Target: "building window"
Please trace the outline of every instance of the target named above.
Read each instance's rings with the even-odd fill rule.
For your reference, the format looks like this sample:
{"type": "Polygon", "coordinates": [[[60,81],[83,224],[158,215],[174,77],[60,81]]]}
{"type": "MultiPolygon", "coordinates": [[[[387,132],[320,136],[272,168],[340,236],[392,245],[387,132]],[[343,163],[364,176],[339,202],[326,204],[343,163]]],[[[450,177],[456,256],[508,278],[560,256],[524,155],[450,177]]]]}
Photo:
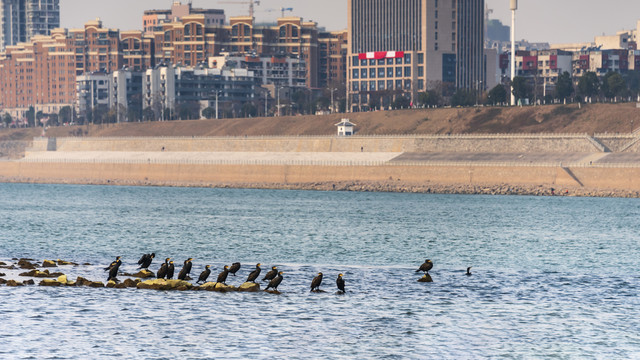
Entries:
{"type": "Polygon", "coordinates": [[[403,58],[401,57],[399,57],[395,59],[395,64],[402,64],[402,62],[403,58]]]}
{"type": "Polygon", "coordinates": [[[435,43],[434,46],[434,50],[437,51],[438,49],[438,43],[435,43]]]}
{"type": "Polygon", "coordinates": [[[378,90],[384,90],[385,86],[385,81],[383,80],[379,80],[378,83],[378,90]]]}
{"type": "Polygon", "coordinates": [[[391,67],[387,68],[387,77],[391,78],[392,76],[393,78],[393,69],[394,68],[391,67]]]}
{"type": "Polygon", "coordinates": [[[438,10],[435,10],[434,15],[436,20],[437,18],[438,20],[438,10]]]}
{"type": "Polygon", "coordinates": [[[434,28],[437,30],[438,28],[438,21],[436,21],[434,22],[435,26],[434,28]]]}
{"type": "Polygon", "coordinates": [[[404,80],[404,88],[407,89],[411,89],[411,80],[404,80]]]}
{"type": "Polygon", "coordinates": [[[424,76],[424,67],[420,66],[416,69],[418,70],[418,75],[416,75],[420,77],[424,76]]]}
{"type": "Polygon", "coordinates": [[[359,73],[358,69],[353,69],[352,74],[352,78],[357,79],[359,78],[359,73]]]}
{"type": "Polygon", "coordinates": [[[433,34],[435,34],[435,40],[438,40],[438,32],[437,31],[433,34]]]}
{"type": "Polygon", "coordinates": [[[385,76],[385,69],[383,68],[378,68],[378,78],[384,78],[385,76]]]}
{"type": "Polygon", "coordinates": [[[396,69],[395,74],[396,72],[396,77],[402,77],[402,67],[397,67],[394,69],[396,69]]]}
{"type": "Polygon", "coordinates": [[[356,82],[353,82],[352,85],[352,90],[355,91],[359,91],[359,84],[356,80],[356,82]]]}
{"type": "Polygon", "coordinates": [[[386,84],[386,88],[389,89],[393,89],[393,82],[394,84],[393,80],[387,80],[386,84]]]}
{"type": "Polygon", "coordinates": [[[423,64],[424,62],[424,53],[419,53],[417,54],[418,60],[418,64],[423,64]]]}
{"type": "Polygon", "coordinates": [[[364,79],[368,78],[367,77],[367,69],[361,69],[360,77],[364,79]]]}
{"type": "Polygon", "coordinates": [[[384,65],[385,63],[385,59],[379,59],[377,63],[379,64],[377,65],[384,65]]]}
{"type": "Polygon", "coordinates": [[[398,89],[402,89],[402,80],[396,80],[395,83],[395,88],[398,89]]]}
{"type": "Polygon", "coordinates": [[[418,81],[418,90],[423,90],[424,88],[424,80],[420,79],[418,81]]]}
{"type": "Polygon", "coordinates": [[[360,66],[366,66],[367,64],[367,60],[365,59],[361,59],[360,62],[360,66]]]}
{"type": "Polygon", "coordinates": [[[407,67],[409,66],[405,67],[404,68],[404,76],[406,77],[410,77],[411,75],[411,67],[407,67]]]}
{"type": "Polygon", "coordinates": [[[355,56],[352,56],[352,65],[354,66],[358,66],[359,64],[358,56],[357,55],[353,55],[355,56]]]}
{"type": "Polygon", "coordinates": [[[407,64],[411,64],[411,54],[408,54],[408,53],[404,55],[404,63],[407,64]]]}
{"type": "Polygon", "coordinates": [[[369,65],[371,66],[375,66],[376,64],[376,60],[374,59],[369,59],[369,65]]]}
{"type": "Polygon", "coordinates": [[[438,5],[438,0],[435,0],[434,8],[435,6],[437,9],[438,5]]]}
{"type": "Polygon", "coordinates": [[[369,81],[369,88],[371,91],[375,91],[375,87],[376,83],[375,81],[369,81]]]}
{"type": "Polygon", "coordinates": [[[370,68],[369,71],[369,78],[373,78],[372,79],[376,77],[376,69],[374,68],[370,68]]]}
{"type": "Polygon", "coordinates": [[[387,65],[393,65],[394,61],[394,58],[387,58],[387,65]]]}

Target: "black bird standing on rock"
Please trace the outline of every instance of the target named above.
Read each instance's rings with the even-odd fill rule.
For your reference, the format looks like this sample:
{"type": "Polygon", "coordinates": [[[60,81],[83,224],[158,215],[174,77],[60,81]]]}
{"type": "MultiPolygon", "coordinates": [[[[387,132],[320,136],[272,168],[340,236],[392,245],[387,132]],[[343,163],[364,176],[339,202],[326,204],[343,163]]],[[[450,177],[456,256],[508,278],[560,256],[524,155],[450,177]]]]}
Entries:
{"type": "Polygon", "coordinates": [[[225,265],[222,272],[218,274],[217,282],[215,283],[221,283],[226,285],[226,281],[229,271],[229,266],[227,265],[225,265]]]}
{"type": "Polygon", "coordinates": [[[285,272],[280,271],[276,277],[271,280],[270,281],[265,291],[269,289],[270,288],[272,288],[277,291],[277,288],[282,281],[283,280],[283,276],[281,275],[285,272]]]}
{"type": "Polygon", "coordinates": [[[258,263],[256,266],[256,268],[249,274],[247,279],[246,282],[254,282],[255,284],[255,281],[258,277],[261,271],[260,265],[262,264],[258,263]]]}
{"type": "Polygon", "coordinates": [[[196,283],[206,282],[206,281],[209,276],[211,272],[210,267],[210,265],[206,265],[205,268],[205,270],[200,274],[197,282],[196,283]]]}
{"type": "Polygon", "coordinates": [[[109,268],[109,276],[107,280],[108,281],[113,280],[118,283],[117,277],[119,268],[122,262],[121,261],[119,256],[116,261],[111,264],[109,268]]]}
{"type": "Polygon", "coordinates": [[[193,258],[188,258],[190,259],[185,260],[182,268],[180,272],[179,271],[178,279],[181,280],[186,280],[186,278],[190,273],[192,266],[192,262],[193,258]]]}
{"type": "Polygon", "coordinates": [[[344,293],[345,291],[345,282],[343,278],[343,274],[341,272],[336,279],[336,284],[339,290],[340,291],[344,293]]]}
{"type": "Polygon", "coordinates": [[[140,265],[139,269],[149,269],[147,268],[151,265],[152,261],[155,257],[155,253],[150,253],[152,254],[143,254],[138,263],[140,265]]]}
{"type": "Polygon", "coordinates": [[[309,291],[319,290],[319,288],[322,282],[323,276],[322,272],[319,272],[317,276],[313,278],[311,285],[311,290],[309,291]]]}
{"type": "Polygon", "coordinates": [[[277,266],[272,266],[272,268],[265,276],[262,280],[263,281],[271,280],[275,278],[278,273],[277,270],[277,266]]]}
{"type": "Polygon", "coordinates": [[[110,265],[103,269],[106,271],[110,270],[119,260],[120,262],[121,256],[117,256],[115,261],[111,262],[110,265]]]}
{"type": "Polygon", "coordinates": [[[167,279],[172,279],[174,275],[175,268],[174,263],[173,261],[170,261],[168,265],[167,274],[167,279]]]}
{"type": "Polygon", "coordinates": [[[467,277],[468,276],[472,275],[472,272],[471,274],[470,269],[473,267],[468,267],[466,273],[467,277]]]}
{"type": "Polygon", "coordinates": [[[157,273],[157,278],[160,279],[165,278],[165,277],[167,274],[168,269],[169,265],[169,260],[170,262],[171,258],[166,258],[164,263],[162,264],[157,273]]]}
{"type": "Polygon", "coordinates": [[[236,272],[241,268],[241,264],[238,262],[234,262],[229,269],[229,272],[235,276],[236,272]]]}
{"type": "Polygon", "coordinates": [[[421,271],[425,273],[425,275],[429,273],[427,272],[433,268],[433,264],[431,260],[429,259],[427,259],[419,268],[419,269],[414,272],[419,272],[421,271]]]}

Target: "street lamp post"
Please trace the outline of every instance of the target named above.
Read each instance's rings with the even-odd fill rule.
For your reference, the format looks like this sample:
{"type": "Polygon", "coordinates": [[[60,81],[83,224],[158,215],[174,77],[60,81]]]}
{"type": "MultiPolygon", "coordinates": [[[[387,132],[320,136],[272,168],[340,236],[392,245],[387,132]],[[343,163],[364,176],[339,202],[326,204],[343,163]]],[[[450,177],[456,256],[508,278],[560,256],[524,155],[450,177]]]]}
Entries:
{"type": "Polygon", "coordinates": [[[216,119],[220,118],[218,116],[219,113],[218,112],[219,108],[218,103],[219,91],[216,91],[215,108],[215,119],[216,119]]]}
{"type": "Polygon", "coordinates": [[[332,88],[331,90],[330,88],[331,96],[331,109],[330,113],[334,113],[335,109],[334,102],[334,97],[333,95],[334,91],[338,91],[337,90],[336,88],[332,88]]]}
{"type": "Polygon", "coordinates": [[[515,19],[515,15],[517,8],[517,0],[510,0],[510,9],[512,13],[511,37],[511,106],[515,106],[515,102],[516,102],[513,85],[513,81],[515,77],[515,19]]]}

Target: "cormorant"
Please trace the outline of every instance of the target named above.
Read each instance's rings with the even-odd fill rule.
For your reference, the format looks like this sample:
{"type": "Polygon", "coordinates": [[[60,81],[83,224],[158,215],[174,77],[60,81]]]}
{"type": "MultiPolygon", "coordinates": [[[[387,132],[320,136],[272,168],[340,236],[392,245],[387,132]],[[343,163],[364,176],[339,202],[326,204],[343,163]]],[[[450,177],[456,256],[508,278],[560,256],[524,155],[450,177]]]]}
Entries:
{"type": "Polygon", "coordinates": [[[111,280],[118,281],[117,278],[119,268],[122,262],[121,261],[119,256],[116,261],[111,264],[109,268],[109,276],[107,281],[111,280]]]}
{"type": "Polygon", "coordinates": [[[262,280],[263,281],[271,280],[275,278],[278,273],[277,270],[277,266],[272,266],[272,268],[265,276],[262,280]]]}
{"type": "Polygon", "coordinates": [[[168,265],[167,274],[167,279],[172,279],[174,275],[174,269],[175,271],[174,262],[172,261],[170,261],[168,265]]]}
{"type": "Polygon", "coordinates": [[[260,265],[262,264],[258,263],[256,266],[256,268],[249,274],[247,279],[246,282],[254,282],[255,284],[255,281],[258,277],[261,271],[260,265]]]}
{"type": "Polygon", "coordinates": [[[336,279],[336,284],[339,290],[343,292],[345,292],[345,282],[343,278],[343,274],[341,272],[336,279]]]}
{"type": "Polygon", "coordinates": [[[121,256],[117,256],[115,261],[111,262],[110,265],[103,269],[106,271],[110,270],[119,260],[120,262],[121,256]]]}
{"type": "Polygon", "coordinates": [[[143,254],[138,263],[140,265],[139,269],[148,269],[148,268],[152,262],[152,261],[155,257],[155,253],[150,253],[152,254],[143,254]]]}
{"type": "Polygon", "coordinates": [[[319,290],[319,286],[320,286],[322,282],[323,276],[322,272],[319,272],[317,276],[312,280],[311,287],[311,291],[318,290],[319,290]]]}
{"type": "Polygon", "coordinates": [[[229,272],[235,276],[235,273],[241,268],[241,264],[238,262],[234,262],[229,269],[229,272]]]}
{"type": "Polygon", "coordinates": [[[472,275],[472,272],[471,274],[470,269],[473,267],[468,267],[466,273],[467,277],[468,276],[472,275]]]}
{"type": "Polygon", "coordinates": [[[166,258],[164,263],[162,264],[157,273],[157,278],[160,279],[165,278],[166,274],[167,274],[169,262],[172,259],[170,258],[166,258]]]}
{"type": "Polygon", "coordinates": [[[280,271],[276,277],[271,280],[270,281],[265,291],[269,289],[270,288],[272,288],[277,291],[277,288],[281,282],[283,278],[282,274],[285,272],[280,271]]]}
{"type": "Polygon", "coordinates": [[[192,262],[193,258],[190,258],[186,260],[185,259],[184,264],[180,272],[179,271],[178,279],[181,280],[186,280],[186,278],[190,273],[192,266],[192,262]]]}
{"type": "Polygon", "coordinates": [[[205,270],[200,274],[197,282],[196,283],[206,282],[206,281],[209,276],[211,272],[210,267],[210,265],[206,265],[205,268],[205,270]]]}
{"type": "Polygon", "coordinates": [[[229,271],[229,266],[227,265],[225,265],[223,270],[218,276],[216,284],[217,283],[222,283],[226,285],[226,279],[228,275],[229,271]]]}
{"type": "Polygon", "coordinates": [[[419,269],[414,272],[418,272],[423,271],[426,275],[430,269],[431,270],[433,266],[433,264],[431,260],[427,259],[419,268],[419,269]]]}

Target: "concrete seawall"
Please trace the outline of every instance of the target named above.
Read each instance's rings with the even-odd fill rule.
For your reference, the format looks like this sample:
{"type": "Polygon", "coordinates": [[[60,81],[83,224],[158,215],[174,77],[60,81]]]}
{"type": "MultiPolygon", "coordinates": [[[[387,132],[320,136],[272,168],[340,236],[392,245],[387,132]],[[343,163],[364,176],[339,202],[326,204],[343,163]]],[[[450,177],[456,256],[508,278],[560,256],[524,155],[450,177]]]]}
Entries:
{"type": "Polygon", "coordinates": [[[637,140],[635,136],[611,137],[602,142],[583,134],[569,135],[469,135],[447,136],[381,136],[344,138],[324,137],[186,138],[87,138],[35,139],[23,160],[0,162],[0,180],[14,182],[191,186],[327,189],[378,191],[453,192],[477,193],[477,189],[490,193],[514,193],[513,187],[520,187],[515,193],[547,194],[550,188],[571,189],[572,194],[591,196],[627,196],[640,197],[640,154],[632,154],[637,140]],[[609,153],[602,152],[601,143],[629,152],[622,165],[605,161],[609,153]],[[407,156],[419,158],[427,153],[433,158],[454,159],[439,163],[427,160],[411,162],[400,160],[407,156]],[[491,160],[481,161],[483,153],[485,159],[511,159],[508,163],[491,160]],[[469,158],[471,153],[474,160],[458,160],[469,158]]]}

